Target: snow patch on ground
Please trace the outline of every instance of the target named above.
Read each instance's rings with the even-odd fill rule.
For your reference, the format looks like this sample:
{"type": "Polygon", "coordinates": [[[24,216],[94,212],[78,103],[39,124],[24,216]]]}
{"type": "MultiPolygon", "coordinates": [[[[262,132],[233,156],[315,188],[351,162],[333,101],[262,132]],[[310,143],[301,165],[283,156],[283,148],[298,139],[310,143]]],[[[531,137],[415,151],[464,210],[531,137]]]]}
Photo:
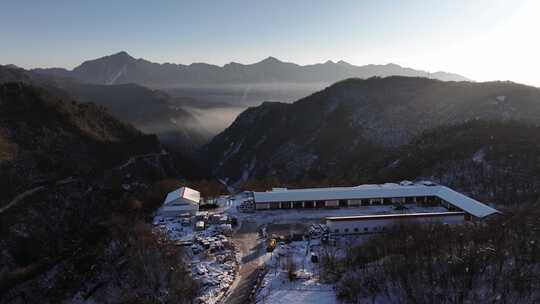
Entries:
{"type": "Polygon", "coordinates": [[[278,304],[282,303],[287,304],[306,303],[329,304],[333,304],[337,303],[333,284],[323,284],[319,282],[319,275],[318,264],[312,263],[310,259],[311,255],[307,241],[299,241],[290,243],[286,245],[281,245],[275,250],[266,264],[268,271],[263,280],[259,291],[257,295],[257,303],[261,304],[266,303],[278,304]],[[297,277],[293,281],[289,280],[287,270],[287,264],[292,260],[296,270],[295,272],[297,277]]]}
{"type": "Polygon", "coordinates": [[[388,166],[391,168],[395,168],[400,164],[400,160],[398,159],[394,161],[388,166]]]}
{"type": "Polygon", "coordinates": [[[213,304],[218,303],[226,293],[233,282],[235,278],[238,264],[234,247],[228,238],[222,234],[217,224],[210,224],[209,227],[202,231],[195,231],[193,226],[195,221],[194,217],[190,218],[167,217],[155,216],[153,222],[156,229],[164,233],[169,240],[178,244],[183,243],[190,243],[184,247],[190,261],[192,276],[201,283],[201,294],[196,303],[213,304]]]}
{"type": "Polygon", "coordinates": [[[473,162],[478,163],[484,163],[485,153],[484,149],[481,149],[475,153],[472,158],[473,162]]]}
{"type": "Polygon", "coordinates": [[[505,101],[507,97],[503,95],[499,95],[501,96],[497,96],[496,99],[501,102],[504,102],[505,101]]]}
{"type": "Polygon", "coordinates": [[[111,79],[106,83],[109,85],[110,85],[114,84],[117,80],[119,78],[123,75],[126,74],[126,65],[124,65],[116,74],[111,77],[111,79]]]}
{"type": "Polygon", "coordinates": [[[256,161],[256,157],[253,157],[251,161],[247,167],[245,165],[245,167],[240,178],[234,185],[236,185],[247,181],[252,174],[257,162],[256,161]]]}
{"type": "Polygon", "coordinates": [[[160,230],[167,236],[169,240],[174,241],[192,241],[194,236],[194,232],[192,226],[182,226],[182,219],[174,217],[169,217],[155,216],[153,223],[156,229],[160,230]]]}
{"type": "Polygon", "coordinates": [[[237,143],[231,142],[230,146],[229,147],[223,154],[223,159],[226,160],[233,156],[239,152],[243,144],[243,140],[241,140],[241,141],[237,143]]]}

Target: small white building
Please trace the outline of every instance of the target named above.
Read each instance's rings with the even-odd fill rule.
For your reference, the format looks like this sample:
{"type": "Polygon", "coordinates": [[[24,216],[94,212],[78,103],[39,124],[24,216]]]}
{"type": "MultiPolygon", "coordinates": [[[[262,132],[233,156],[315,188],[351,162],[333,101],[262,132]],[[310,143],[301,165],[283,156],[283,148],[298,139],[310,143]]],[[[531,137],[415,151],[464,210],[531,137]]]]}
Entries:
{"type": "Polygon", "coordinates": [[[444,224],[458,224],[471,219],[470,215],[465,212],[433,212],[431,213],[419,213],[397,214],[387,214],[369,215],[353,216],[331,217],[326,217],[326,224],[330,233],[333,234],[350,234],[373,233],[384,231],[390,226],[413,222],[420,223],[438,222],[444,224]]]}
{"type": "Polygon", "coordinates": [[[205,222],[203,221],[197,221],[195,226],[195,230],[200,231],[204,230],[205,228],[205,222]]]}
{"type": "Polygon", "coordinates": [[[157,214],[163,216],[178,216],[183,214],[194,215],[198,210],[201,197],[199,192],[193,189],[186,187],[182,187],[178,189],[169,193],[166,198],[162,206],[158,209],[157,214]]]}

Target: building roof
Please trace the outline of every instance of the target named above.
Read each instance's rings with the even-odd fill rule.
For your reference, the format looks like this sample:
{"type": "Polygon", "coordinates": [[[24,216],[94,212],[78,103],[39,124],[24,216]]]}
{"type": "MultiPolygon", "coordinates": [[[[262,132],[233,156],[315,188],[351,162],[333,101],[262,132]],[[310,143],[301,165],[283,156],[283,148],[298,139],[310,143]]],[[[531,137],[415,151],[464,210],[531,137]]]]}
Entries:
{"type": "Polygon", "coordinates": [[[200,192],[197,191],[193,189],[186,187],[181,187],[169,193],[166,198],[163,204],[167,204],[171,202],[176,200],[181,199],[187,203],[191,203],[198,204],[200,200],[200,192]]]}
{"type": "Polygon", "coordinates": [[[366,215],[352,216],[330,217],[326,217],[326,220],[335,221],[352,221],[371,220],[386,219],[407,218],[430,217],[458,216],[462,216],[465,215],[465,212],[434,212],[432,213],[415,213],[393,214],[384,214],[366,215]]]}
{"type": "Polygon", "coordinates": [[[261,192],[254,192],[254,199],[256,203],[276,202],[299,201],[333,200],[352,199],[385,198],[428,196],[435,196],[440,198],[468,213],[476,217],[484,217],[498,212],[497,210],[451,189],[447,187],[428,182],[421,183],[409,183],[395,184],[391,183],[378,185],[364,185],[353,187],[318,188],[298,189],[291,189],[261,192]]]}
{"type": "Polygon", "coordinates": [[[471,198],[449,188],[448,187],[440,186],[435,196],[437,196],[451,204],[468,213],[480,218],[488,216],[499,212],[499,211],[486,205],[471,198]]]}

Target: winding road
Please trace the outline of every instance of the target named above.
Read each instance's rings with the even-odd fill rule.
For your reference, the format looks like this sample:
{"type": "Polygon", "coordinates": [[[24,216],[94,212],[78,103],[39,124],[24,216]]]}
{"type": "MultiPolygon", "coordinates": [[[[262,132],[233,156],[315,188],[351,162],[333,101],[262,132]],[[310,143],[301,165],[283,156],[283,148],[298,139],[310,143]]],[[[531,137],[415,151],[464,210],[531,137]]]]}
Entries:
{"type": "Polygon", "coordinates": [[[255,221],[242,221],[239,228],[235,233],[233,237],[233,241],[239,250],[240,256],[240,262],[238,274],[235,280],[231,286],[228,295],[220,302],[226,304],[241,304],[250,303],[250,295],[257,280],[263,262],[262,258],[265,254],[264,242],[259,238],[258,225],[255,221]]]}

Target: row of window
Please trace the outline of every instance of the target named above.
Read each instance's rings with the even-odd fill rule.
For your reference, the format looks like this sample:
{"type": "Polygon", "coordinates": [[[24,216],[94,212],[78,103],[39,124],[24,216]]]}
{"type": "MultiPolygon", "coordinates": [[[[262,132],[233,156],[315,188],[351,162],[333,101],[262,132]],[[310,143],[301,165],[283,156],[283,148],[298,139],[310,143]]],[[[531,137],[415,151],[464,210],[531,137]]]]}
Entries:
{"type": "MultiPolygon", "coordinates": [[[[341,206],[352,205],[362,205],[381,204],[404,203],[413,203],[414,201],[413,197],[406,197],[402,198],[397,198],[365,199],[361,199],[339,200],[337,205],[341,206]]],[[[294,207],[301,207],[303,202],[307,206],[311,207],[317,205],[324,205],[328,200],[320,200],[316,201],[294,201],[272,202],[269,204],[272,206],[279,207],[280,203],[283,206],[291,207],[291,205],[294,207]]],[[[417,200],[418,203],[438,203],[441,201],[436,197],[429,196],[427,197],[418,197],[417,200]]]]}
{"type": "MultiPolygon", "coordinates": [[[[372,227],[372,231],[383,231],[387,229],[385,228],[387,227],[383,226],[372,227]]],[[[354,229],[353,227],[353,232],[357,233],[360,232],[360,229],[356,227],[354,229]]],[[[346,228],[342,231],[345,233],[351,232],[350,231],[350,229],[348,228],[346,228]]],[[[369,232],[369,228],[368,227],[364,227],[363,230],[363,232],[369,232]]],[[[336,233],[340,233],[340,229],[335,229],[334,232],[336,233]]]]}

